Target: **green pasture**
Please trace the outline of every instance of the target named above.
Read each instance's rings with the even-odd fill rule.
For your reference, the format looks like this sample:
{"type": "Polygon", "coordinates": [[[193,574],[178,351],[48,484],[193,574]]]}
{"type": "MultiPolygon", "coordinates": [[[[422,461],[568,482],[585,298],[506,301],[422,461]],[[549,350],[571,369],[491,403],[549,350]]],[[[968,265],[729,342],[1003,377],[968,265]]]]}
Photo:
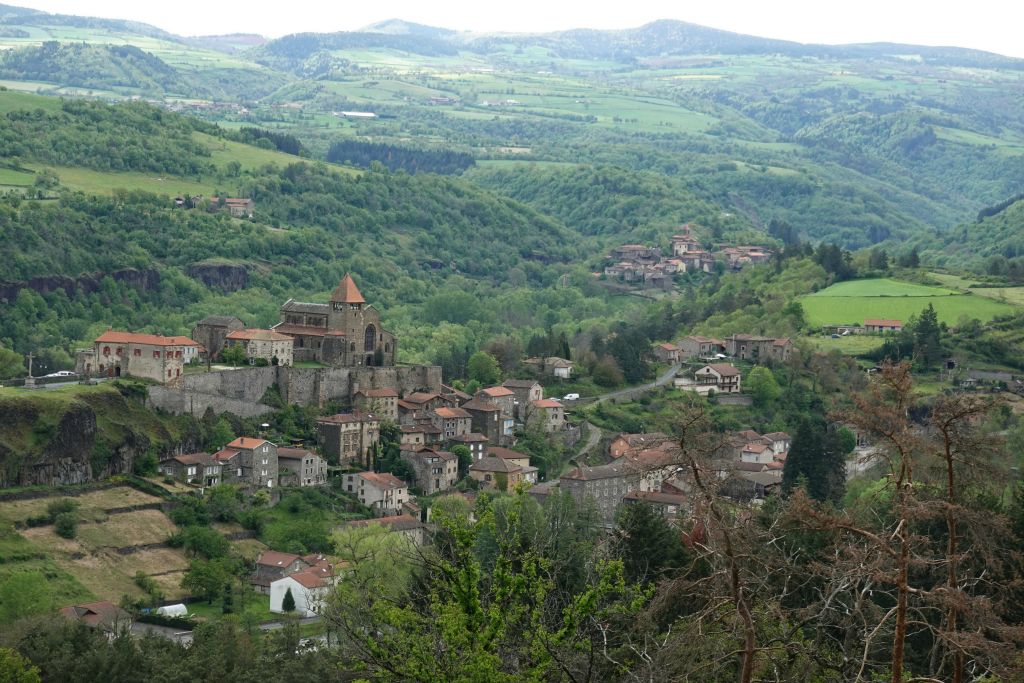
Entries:
{"type": "Polygon", "coordinates": [[[874,335],[849,335],[836,338],[828,336],[811,336],[806,339],[817,351],[826,353],[836,350],[845,355],[856,356],[861,356],[874,350],[882,344],[882,338],[874,335]]]}
{"type": "Polygon", "coordinates": [[[945,286],[968,291],[974,295],[1017,306],[1024,307],[1024,287],[1018,286],[995,287],[985,286],[978,282],[955,275],[939,273],[929,273],[930,277],[945,286]]]}
{"type": "Polygon", "coordinates": [[[958,294],[954,290],[900,281],[888,278],[877,278],[875,279],[851,280],[837,283],[825,289],[810,295],[812,297],[834,298],[839,297],[932,297],[958,294]]]}
{"type": "Polygon", "coordinates": [[[109,195],[118,190],[138,190],[171,196],[186,194],[201,194],[210,195],[214,193],[218,184],[212,178],[208,181],[191,180],[173,176],[138,172],[109,172],[77,167],[68,167],[33,164],[25,164],[36,171],[49,170],[57,175],[62,186],[89,194],[109,195]]]}
{"type": "Polygon", "coordinates": [[[35,176],[33,173],[25,172],[7,168],[0,168],[0,186],[9,186],[24,187],[33,185],[35,176]]]}
{"type": "Polygon", "coordinates": [[[858,322],[871,318],[893,319],[906,321],[912,316],[917,316],[931,303],[934,307],[940,321],[952,325],[964,317],[986,322],[996,317],[1010,314],[1017,310],[1014,306],[987,298],[973,295],[951,295],[938,297],[917,296],[899,297],[832,297],[810,296],[802,299],[806,320],[812,326],[858,322]]]}

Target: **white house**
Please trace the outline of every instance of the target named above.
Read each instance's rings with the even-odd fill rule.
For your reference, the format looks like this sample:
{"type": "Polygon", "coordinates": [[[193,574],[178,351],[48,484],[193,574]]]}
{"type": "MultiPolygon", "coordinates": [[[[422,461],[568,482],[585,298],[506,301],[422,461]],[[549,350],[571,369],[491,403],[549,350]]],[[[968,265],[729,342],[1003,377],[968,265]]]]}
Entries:
{"type": "Polygon", "coordinates": [[[294,614],[300,617],[307,617],[316,616],[320,611],[334,583],[332,575],[328,569],[315,567],[310,569],[294,573],[272,582],[270,586],[270,611],[276,613],[284,613],[283,604],[286,594],[290,590],[295,603],[294,614]]]}

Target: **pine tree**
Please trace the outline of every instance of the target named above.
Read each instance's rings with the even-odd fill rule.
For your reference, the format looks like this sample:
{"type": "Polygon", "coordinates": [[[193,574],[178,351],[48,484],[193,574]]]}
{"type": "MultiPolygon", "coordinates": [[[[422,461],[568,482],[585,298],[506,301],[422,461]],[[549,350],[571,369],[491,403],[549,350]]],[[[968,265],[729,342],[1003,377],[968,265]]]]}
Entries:
{"type": "Polygon", "coordinates": [[[233,592],[231,583],[225,583],[222,601],[222,614],[230,614],[234,612],[233,601],[233,592]]]}
{"type": "Polygon", "coordinates": [[[288,613],[294,612],[296,608],[296,604],[290,586],[284,596],[282,603],[282,608],[283,612],[288,613]]]}
{"type": "Polygon", "coordinates": [[[938,322],[937,315],[932,304],[929,304],[927,308],[923,310],[913,332],[914,338],[914,357],[920,361],[924,369],[929,369],[941,360],[942,351],[941,344],[941,329],[938,322]]]}
{"type": "Polygon", "coordinates": [[[829,432],[823,420],[803,419],[799,425],[783,468],[783,492],[788,495],[802,480],[806,482],[807,494],[816,500],[839,502],[845,493],[845,457],[842,440],[835,432],[829,432]]]}

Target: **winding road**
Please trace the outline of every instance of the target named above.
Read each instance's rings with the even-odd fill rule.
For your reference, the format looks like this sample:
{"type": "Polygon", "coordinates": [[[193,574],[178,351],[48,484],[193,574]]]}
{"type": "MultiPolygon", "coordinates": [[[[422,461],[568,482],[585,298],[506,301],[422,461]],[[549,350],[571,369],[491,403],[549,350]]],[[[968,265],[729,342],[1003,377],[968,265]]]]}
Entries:
{"type": "MultiPolygon", "coordinates": [[[[653,389],[666,385],[673,379],[680,368],[682,364],[674,364],[652,382],[641,385],[613,391],[576,402],[577,405],[593,405],[603,401],[624,398],[632,399],[653,389]]],[[[587,455],[600,443],[601,435],[600,428],[589,422],[585,422],[588,438],[586,443],[577,454],[576,458],[587,455]]]]}

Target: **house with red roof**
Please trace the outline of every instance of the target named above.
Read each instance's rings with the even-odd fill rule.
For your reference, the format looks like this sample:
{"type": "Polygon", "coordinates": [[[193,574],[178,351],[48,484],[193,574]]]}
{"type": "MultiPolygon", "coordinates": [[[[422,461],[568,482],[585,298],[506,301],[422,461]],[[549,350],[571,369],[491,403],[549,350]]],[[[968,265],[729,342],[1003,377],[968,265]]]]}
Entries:
{"type": "Polygon", "coordinates": [[[319,438],[324,452],[332,464],[344,464],[368,465],[373,449],[380,441],[380,418],[375,414],[358,411],[350,413],[343,413],[317,418],[316,425],[319,438]]]}
{"type": "Polygon", "coordinates": [[[185,336],[166,336],[108,330],[95,339],[91,349],[78,350],[76,354],[76,372],[82,376],[118,377],[127,376],[148,379],[165,384],[180,377],[187,362],[198,355],[199,344],[185,336]]]}
{"type": "Polygon", "coordinates": [[[867,333],[878,333],[897,332],[902,330],[903,324],[901,320],[885,319],[866,319],[864,323],[867,333]]]}
{"type": "Polygon", "coordinates": [[[68,606],[60,609],[59,614],[63,616],[83,623],[87,626],[106,632],[110,638],[130,630],[132,623],[132,618],[130,614],[110,601],[99,601],[95,602],[68,606]]]}
{"type": "Polygon", "coordinates": [[[403,505],[409,498],[408,484],[391,474],[365,471],[345,474],[343,484],[344,490],[354,496],[364,505],[370,508],[376,516],[380,517],[400,514],[403,505]]]}
{"type": "Polygon", "coordinates": [[[399,393],[393,388],[383,388],[381,389],[361,389],[353,395],[353,404],[357,411],[374,414],[383,419],[387,419],[395,422],[399,421],[398,408],[399,393]]]}
{"type": "Polygon", "coordinates": [[[241,346],[245,351],[246,357],[251,364],[257,359],[262,359],[273,365],[291,366],[293,362],[293,338],[270,329],[247,328],[229,331],[225,336],[225,346],[241,346]]]}
{"type": "Polygon", "coordinates": [[[244,485],[256,488],[273,488],[279,486],[279,467],[277,446],[265,439],[250,437],[239,437],[212,455],[221,467],[221,479],[223,483],[244,485]]]}
{"type": "Polygon", "coordinates": [[[536,426],[546,433],[559,433],[565,429],[565,407],[558,401],[550,398],[532,401],[527,411],[526,425],[536,426]]]}
{"type": "Polygon", "coordinates": [[[203,486],[213,486],[219,484],[221,479],[221,463],[208,453],[200,452],[199,453],[183,454],[171,456],[161,461],[159,469],[162,474],[188,484],[203,486]]]}

